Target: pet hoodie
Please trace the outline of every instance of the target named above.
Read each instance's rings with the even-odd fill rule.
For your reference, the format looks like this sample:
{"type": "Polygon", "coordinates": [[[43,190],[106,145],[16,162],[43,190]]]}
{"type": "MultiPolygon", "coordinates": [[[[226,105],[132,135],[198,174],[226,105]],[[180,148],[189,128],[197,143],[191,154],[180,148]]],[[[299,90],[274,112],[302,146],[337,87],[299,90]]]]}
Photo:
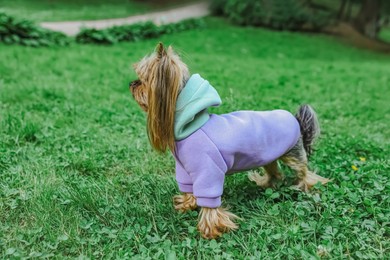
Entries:
{"type": "Polygon", "coordinates": [[[297,142],[300,136],[300,127],[298,121],[290,112],[282,110],[264,111],[260,112],[252,111],[240,111],[221,115],[209,114],[207,108],[211,106],[217,106],[222,103],[217,91],[205,80],[198,74],[193,74],[179,95],[177,100],[174,129],[176,144],[176,150],[174,155],[176,162],[176,178],[180,192],[193,193],[196,198],[198,206],[212,208],[220,207],[225,175],[240,171],[244,171],[266,165],[277,159],[291,149],[297,142]]]}

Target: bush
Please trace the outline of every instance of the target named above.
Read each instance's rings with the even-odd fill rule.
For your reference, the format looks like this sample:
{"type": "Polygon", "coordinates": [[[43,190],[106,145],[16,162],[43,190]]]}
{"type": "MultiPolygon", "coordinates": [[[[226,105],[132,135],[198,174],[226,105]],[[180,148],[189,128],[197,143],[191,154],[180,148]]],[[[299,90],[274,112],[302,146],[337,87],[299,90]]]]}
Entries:
{"type": "Polygon", "coordinates": [[[224,8],[226,4],[227,0],[213,0],[210,4],[210,9],[212,14],[217,16],[221,16],[224,15],[224,8]]]}
{"type": "Polygon", "coordinates": [[[146,22],[129,25],[116,26],[101,30],[93,29],[83,29],[76,37],[76,42],[81,43],[112,44],[119,42],[125,42],[137,41],[145,39],[157,38],[158,37],[165,34],[170,34],[187,30],[194,29],[203,28],[205,25],[204,21],[199,19],[190,19],[175,23],[167,24],[159,26],[156,25],[152,22],[146,22]]]}
{"type": "Polygon", "coordinates": [[[7,44],[18,44],[28,46],[46,46],[59,45],[63,46],[69,44],[70,40],[67,36],[59,32],[50,31],[40,27],[30,21],[22,19],[18,19],[8,15],[6,13],[0,12],[0,42],[3,42],[7,44]]]}
{"type": "Polygon", "coordinates": [[[197,29],[201,29],[206,27],[206,24],[204,20],[200,19],[189,19],[176,23],[167,24],[159,26],[161,34],[169,34],[176,33],[188,30],[197,29]]]}
{"type": "MultiPolygon", "coordinates": [[[[200,19],[190,19],[175,23],[158,26],[151,22],[146,22],[129,25],[117,26],[101,30],[93,29],[83,29],[76,37],[76,42],[81,43],[108,44],[113,44],[119,42],[128,42],[137,41],[145,39],[157,38],[161,35],[174,33],[192,29],[196,29],[205,27],[205,22],[200,19]]],[[[38,47],[36,46],[68,45],[72,38],[68,37],[62,33],[48,30],[40,27],[30,21],[22,19],[17,19],[4,13],[0,12],[0,41],[9,44],[17,44],[38,47]]]]}
{"type": "Polygon", "coordinates": [[[327,24],[329,15],[323,11],[313,10],[308,7],[306,3],[308,1],[298,0],[214,0],[213,2],[211,11],[217,15],[222,13],[235,23],[241,25],[246,25],[263,26],[281,30],[299,30],[305,28],[317,29],[327,24]]]}
{"type": "Polygon", "coordinates": [[[150,22],[145,22],[143,23],[134,24],[132,25],[116,26],[109,28],[100,30],[94,29],[90,29],[86,28],[81,30],[79,34],[78,33],[75,40],[79,43],[84,43],[107,44],[113,44],[118,42],[127,41],[136,41],[141,39],[150,38],[154,38],[159,35],[158,28],[154,23],[150,22]]]}

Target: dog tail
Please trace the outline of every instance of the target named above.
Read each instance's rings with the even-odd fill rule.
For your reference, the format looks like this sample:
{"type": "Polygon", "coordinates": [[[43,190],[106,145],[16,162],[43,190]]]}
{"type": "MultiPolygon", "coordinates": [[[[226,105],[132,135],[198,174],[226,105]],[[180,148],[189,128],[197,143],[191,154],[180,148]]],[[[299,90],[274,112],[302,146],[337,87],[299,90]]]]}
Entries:
{"type": "Polygon", "coordinates": [[[300,125],[304,149],[309,157],[313,150],[313,146],[315,139],[319,136],[320,132],[320,129],[318,119],[316,114],[312,107],[308,105],[301,105],[295,117],[296,117],[300,125]]]}

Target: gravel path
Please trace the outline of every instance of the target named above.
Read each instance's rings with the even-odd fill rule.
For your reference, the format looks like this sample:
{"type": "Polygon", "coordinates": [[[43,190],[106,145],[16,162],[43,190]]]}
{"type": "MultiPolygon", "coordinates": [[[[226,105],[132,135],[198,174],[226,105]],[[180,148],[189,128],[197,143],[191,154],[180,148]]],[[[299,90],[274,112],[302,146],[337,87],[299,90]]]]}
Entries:
{"type": "Polygon", "coordinates": [[[40,25],[45,28],[56,31],[59,31],[71,36],[75,35],[79,32],[81,27],[89,28],[93,28],[100,29],[117,25],[130,24],[145,21],[152,21],[158,24],[177,22],[185,19],[201,17],[209,15],[208,2],[202,2],[168,10],[132,16],[125,18],[109,19],[101,20],[79,21],[72,21],[50,22],[42,22],[40,25]]]}

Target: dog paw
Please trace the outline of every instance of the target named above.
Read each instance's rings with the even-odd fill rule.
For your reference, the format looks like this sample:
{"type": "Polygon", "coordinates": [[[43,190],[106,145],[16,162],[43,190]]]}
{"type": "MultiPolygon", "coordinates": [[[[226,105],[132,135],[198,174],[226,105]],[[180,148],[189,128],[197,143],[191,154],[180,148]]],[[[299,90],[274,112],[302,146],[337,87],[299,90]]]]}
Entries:
{"type": "Polygon", "coordinates": [[[249,181],[250,180],[256,183],[256,185],[260,187],[265,189],[273,186],[273,182],[272,182],[270,177],[268,174],[262,175],[261,175],[258,173],[253,171],[248,174],[249,181]]]}
{"type": "Polygon", "coordinates": [[[212,239],[220,237],[224,233],[237,229],[239,227],[234,223],[234,219],[240,219],[235,215],[222,208],[202,208],[200,212],[198,225],[198,229],[202,237],[208,239],[212,239]]]}
{"type": "Polygon", "coordinates": [[[179,211],[182,212],[184,212],[188,210],[193,210],[197,208],[195,195],[186,193],[187,194],[183,194],[174,196],[173,200],[174,202],[174,208],[179,211]]]}
{"type": "Polygon", "coordinates": [[[310,186],[305,182],[302,180],[299,181],[294,185],[291,187],[294,189],[300,190],[304,192],[308,192],[311,187],[312,186],[310,186]]]}
{"type": "Polygon", "coordinates": [[[319,182],[323,185],[331,181],[331,180],[318,175],[316,173],[312,172],[307,172],[306,176],[303,179],[297,180],[297,183],[295,187],[305,192],[307,192],[315,185],[319,182]]]}

